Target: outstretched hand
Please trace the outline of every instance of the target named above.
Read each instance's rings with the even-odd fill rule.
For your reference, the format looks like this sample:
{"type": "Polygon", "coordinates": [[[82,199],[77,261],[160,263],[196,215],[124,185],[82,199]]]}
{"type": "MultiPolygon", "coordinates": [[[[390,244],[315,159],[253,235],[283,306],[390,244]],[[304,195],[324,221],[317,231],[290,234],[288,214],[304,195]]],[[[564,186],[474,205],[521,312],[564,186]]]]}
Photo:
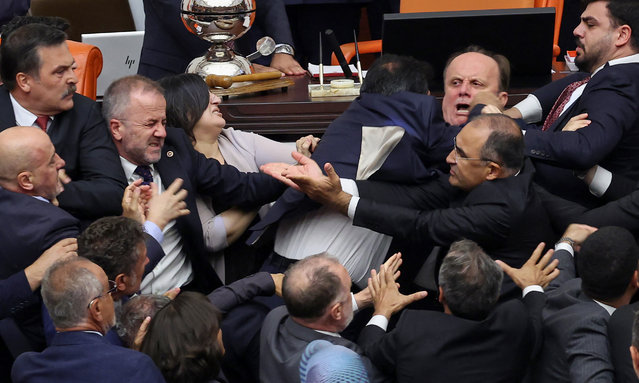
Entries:
{"type": "Polygon", "coordinates": [[[261,171],[275,178],[293,188],[301,191],[297,184],[290,179],[289,176],[303,176],[319,178],[324,176],[320,168],[316,162],[308,157],[296,151],[291,153],[292,157],[298,162],[295,166],[287,163],[268,163],[260,167],[261,171]]]}
{"type": "Polygon", "coordinates": [[[408,305],[427,296],[427,291],[421,291],[408,295],[404,295],[399,292],[397,284],[395,282],[392,270],[388,269],[385,265],[381,265],[379,275],[373,270],[368,281],[368,287],[372,296],[375,309],[374,315],[382,315],[389,319],[394,314],[401,310],[408,305]]]}
{"type": "Polygon", "coordinates": [[[156,185],[152,182],[152,196],[148,203],[147,219],[155,224],[162,230],[171,221],[181,216],[187,215],[191,212],[186,206],[184,200],[188,193],[186,189],[182,189],[183,180],[180,178],[176,178],[163,193],[159,194],[156,185]]]}
{"type": "MultiPolygon", "coordinates": [[[[390,257],[383,265],[393,276],[393,280],[396,281],[400,275],[399,268],[403,262],[401,258],[401,253],[397,252],[390,257]]],[[[362,290],[354,295],[356,301],[359,309],[370,306],[373,302],[373,300],[370,288],[368,286],[362,290]]],[[[374,268],[371,273],[375,272],[374,268]]],[[[397,284],[398,289],[400,284],[397,284]]]]}
{"type": "Polygon", "coordinates": [[[495,261],[501,268],[522,290],[527,287],[533,285],[539,285],[544,288],[554,279],[558,276],[560,272],[557,268],[559,261],[556,259],[549,263],[555,250],[549,249],[542,258],[541,255],[545,246],[542,241],[536,248],[531,256],[521,268],[517,269],[511,267],[500,260],[495,261]]]}

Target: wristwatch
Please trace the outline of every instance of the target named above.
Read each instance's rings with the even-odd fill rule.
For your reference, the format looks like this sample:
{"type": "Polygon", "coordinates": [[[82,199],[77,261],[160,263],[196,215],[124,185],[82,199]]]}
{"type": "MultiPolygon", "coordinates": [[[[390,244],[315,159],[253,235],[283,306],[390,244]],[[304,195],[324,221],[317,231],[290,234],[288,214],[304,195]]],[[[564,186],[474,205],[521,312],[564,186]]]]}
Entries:
{"type": "Polygon", "coordinates": [[[274,53],[282,53],[294,56],[294,50],[292,46],[288,44],[277,44],[275,47],[274,53]]]}

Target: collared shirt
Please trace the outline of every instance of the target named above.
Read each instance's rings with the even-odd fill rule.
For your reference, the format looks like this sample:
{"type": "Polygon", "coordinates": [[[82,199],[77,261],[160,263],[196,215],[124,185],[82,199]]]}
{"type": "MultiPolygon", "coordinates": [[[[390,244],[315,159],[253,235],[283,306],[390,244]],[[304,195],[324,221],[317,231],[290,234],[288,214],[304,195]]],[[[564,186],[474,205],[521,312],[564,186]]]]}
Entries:
{"type": "MultiPolygon", "coordinates": [[[[38,116],[32,113],[21,105],[18,102],[11,93],[9,95],[12,105],[17,126],[32,126],[40,128],[36,123],[36,120],[38,116]]],[[[47,124],[47,131],[49,127],[50,127],[55,116],[50,116],[49,120],[47,124]]]]}
{"type": "Polygon", "coordinates": [[[593,299],[593,301],[599,305],[607,311],[609,315],[611,315],[615,312],[616,308],[614,307],[601,302],[593,299]]]}
{"type": "MultiPolygon", "coordinates": [[[[514,106],[516,108],[520,111],[523,120],[527,123],[536,123],[541,121],[542,117],[542,108],[538,99],[532,94],[522,101],[514,106]]],[[[639,63],[639,54],[632,55],[616,59],[610,60],[607,64],[611,66],[615,65],[631,63],[639,63]]],[[[562,113],[570,108],[570,107],[581,95],[587,84],[583,84],[574,91],[566,105],[562,111],[562,113]]],[[[596,69],[590,76],[593,77],[606,65],[604,64],[596,69]]]]}
{"type": "MultiPolygon", "coordinates": [[[[368,277],[371,269],[379,267],[389,249],[392,237],[375,232],[369,229],[353,226],[351,219],[324,206],[303,216],[282,220],[278,227],[275,239],[274,251],[285,258],[300,260],[309,256],[325,252],[337,258],[342,265],[346,268],[353,282],[361,288],[366,287],[368,277]],[[313,240],[307,240],[312,236],[313,240]]],[[[357,188],[351,192],[351,188],[356,184],[351,180],[348,185],[342,184],[343,189],[350,194],[357,193],[357,188]]]]}
{"type": "MultiPolygon", "coordinates": [[[[175,219],[167,224],[162,232],[163,236],[158,240],[157,234],[153,235],[150,231],[154,231],[153,226],[158,229],[156,225],[149,225],[145,224],[145,228],[161,245],[165,255],[158,263],[152,271],[143,278],[141,285],[141,292],[145,294],[162,294],[175,287],[180,287],[189,283],[192,279],[192,268],[191,263],[184,252],[181,237],[175,225],[175,219]]],[[[121,163],[126,177],[129,184],[142,177],[134,173],[137,166],[124,158],[120,157],[121,163]]],[[[158,194],[164,192],[164,188],[159,174],[152,164],[151,169],[154,181],[158,188],[158,194]]]]}

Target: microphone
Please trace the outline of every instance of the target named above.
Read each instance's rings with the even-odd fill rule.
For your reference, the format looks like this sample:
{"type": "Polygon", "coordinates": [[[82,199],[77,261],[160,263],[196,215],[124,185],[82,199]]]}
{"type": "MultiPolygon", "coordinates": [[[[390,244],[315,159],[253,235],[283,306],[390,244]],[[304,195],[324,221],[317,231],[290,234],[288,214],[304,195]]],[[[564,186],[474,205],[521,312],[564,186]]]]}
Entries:
{"type": "Polygon", "coordinates": [[[328,42],[340,65],[343,71],[345,77],[352,77],[352,73],[344,56],[334,33],[332,29],[328,29],[325,31],[325,35],[327,38],[328,42]]]}

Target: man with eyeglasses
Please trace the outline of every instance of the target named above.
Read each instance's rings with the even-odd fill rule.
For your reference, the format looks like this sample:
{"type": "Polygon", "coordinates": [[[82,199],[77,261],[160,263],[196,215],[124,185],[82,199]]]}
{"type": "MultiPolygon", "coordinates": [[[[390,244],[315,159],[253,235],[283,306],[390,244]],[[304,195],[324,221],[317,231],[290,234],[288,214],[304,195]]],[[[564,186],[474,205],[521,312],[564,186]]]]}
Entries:
{"type": "MultiPolygon", "coordinates": [[[[503,115],[482,115],[469,122],[455,138],[454,147],[445,160],[451,166],[448,176],[442,175],[435,180],[421,185],[413,186],[367,181],[342,180],[343,190],[339,178],[330,164],[325,165],[326,177],[313,161],[298,155],[294,157],[302,165],[271,164],[264,166],[262,170],[303,191],[311,198],[352,218],[353,224],[395,237],[405,239],[426,249],[434,245],[445,247],[462,238],[472,239],[495,259],[500,259],[513,267],[520,268],[539,243],[553,239],[548,217],[532,187],[533,168],[529,161],[524,159],[522,134],[515,121],[503,115]]],[[[505,278],[502,290],[502,298],[516,296],[517,290],[511,279],[505,278]]]]}
{"type": "Polygon", "coordinates": [[[153,362],[148,356],[133,350],[108,344],[104,340],[104,334],[115,324],[114,304],[111,294],[116,291],[117,285],[115,281],[110,281],[100,267],[84,258],[78,257],[73,259],[56,263],[46,272],[42,285],[43,299],[57,329],[52,345],[40,353],[31,352],[22,354],[16,361],[12,370],[12,382],[76,382],[83,381],[92,383],[122,381],[149,382],[164,382],[162,375],[153,362]]]}

